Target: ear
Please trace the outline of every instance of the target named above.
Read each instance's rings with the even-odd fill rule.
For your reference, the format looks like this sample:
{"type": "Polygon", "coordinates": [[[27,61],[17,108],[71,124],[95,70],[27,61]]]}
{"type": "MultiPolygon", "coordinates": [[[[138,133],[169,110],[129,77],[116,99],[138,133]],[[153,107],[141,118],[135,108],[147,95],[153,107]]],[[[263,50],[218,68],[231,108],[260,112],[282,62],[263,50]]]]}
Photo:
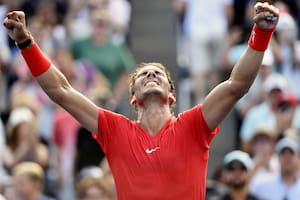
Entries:
{"type": "Polygon", "coordinates": [[[134,95],[130,97],[130,104],[135,105],[136,103],[136,99],[134,95]]]}
{"type": "Polygon", "coordinates": [[[176,103],[176,98],[174,94],[172,93],[171,93],[168,98],[170,104],[174,103],[175,101],[176,103]]]}

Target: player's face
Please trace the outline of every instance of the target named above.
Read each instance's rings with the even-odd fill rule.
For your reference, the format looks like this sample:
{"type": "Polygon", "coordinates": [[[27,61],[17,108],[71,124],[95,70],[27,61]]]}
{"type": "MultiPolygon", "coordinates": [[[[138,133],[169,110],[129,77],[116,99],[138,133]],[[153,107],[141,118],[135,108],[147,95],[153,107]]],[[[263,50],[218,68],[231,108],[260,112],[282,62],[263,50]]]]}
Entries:
{"type": "Polygon", "coordinates": [[[135,84],[135,95],[137,99],[148,95],[159,95],[162,97],[167,97],[170,92],[170,85],[168,81],[166,73],[161,69],[155,66],[149,65],[150,66],[143,67],[137,74],[135,84]]]}

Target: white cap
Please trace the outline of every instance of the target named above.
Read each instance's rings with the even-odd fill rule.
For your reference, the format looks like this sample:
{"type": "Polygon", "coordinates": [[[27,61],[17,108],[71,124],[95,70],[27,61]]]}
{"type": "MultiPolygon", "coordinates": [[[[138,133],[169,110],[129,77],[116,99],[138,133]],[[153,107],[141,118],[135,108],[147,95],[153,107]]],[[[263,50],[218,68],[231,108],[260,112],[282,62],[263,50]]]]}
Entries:
{"type": "Polygon", "coordinates": [[[299,153],[300,151],[299,145],[296,140],[291,139],[293,138],[286,137],[282,139],[278,141],[278,142],[275,149],[277,153],[281,153],[285,148],[287,148],[291,150],[295,153],[299,153]]]}
{"type": "Polygon", "coordinates": [[[8,121],[8,125],[12,127],[14,127],[19,124],[25,122],[30,122],[32,121],[34,117],[33,113],[29,108],[25,107],[18,107],[14,109],[13,109],[11,113],[10,114],[8,121]]]}
{"type": "Polygon", "coordinates": [[[282,91],[284,91],[288,90],[288,81],[281,75],[277,73],[275,73],[270,75],[269,75],[265,81],[264,82],[263,87],[266,92],[270,92],[274,89],[278,89],[282,91]]]}
{"type": "Polygon", "coordinates": [[[248,153],[239,150],[235,150],[225,155],[224,160],[224,164],[225,166],[233,162],[233,161],[237,161],[241,163],[247,170],[251,168],[252,163],[252,159],[250,157],[248,153]]]}
{"type": "Polygon", "coordinates": [[[87,166],[80,170],[80,172],[78,174],[77,179],[80,180],[87,177],[99,178],[103,177],[104,174],[101,168],[96,166],[87,166]]]}

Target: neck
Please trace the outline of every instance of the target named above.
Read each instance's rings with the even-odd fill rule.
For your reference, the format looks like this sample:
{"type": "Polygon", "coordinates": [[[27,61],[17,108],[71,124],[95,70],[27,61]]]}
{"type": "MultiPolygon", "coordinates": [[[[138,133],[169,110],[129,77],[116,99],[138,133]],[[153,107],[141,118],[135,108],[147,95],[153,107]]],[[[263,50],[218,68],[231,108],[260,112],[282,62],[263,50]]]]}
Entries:
{"type": "Polygon", "coordinates": [[[235,189],[231,188],[229,192],[230,194],[230,196],[232,200],[246,200],[247,194],[248,196],[248,191],[247,187],[244,187],[240,189],[235,189]]]}
{"type": "Polygon", "coordinates": [[[38,192],[34,192],[30,194],[29,194],[25,197],[22,198],[25,200],[35,200],[39,199],[39,197],[40,193],[38,192]]]}
{"type": "Polygon", "coordinates": [[[293,174],[292,172],[290,173],[282,173],[282,178],[286,185],[289,186],[293,184],[296,180],[297,178],[294,172],[293,174]]]}
{"type": "Polygon", "coordinates": [[[137,119],[138,121],[145,130],[152,135],[155,135],[172,116],[173,116],[171,112],[170,108],[168,104],[160,104],[152,103],[145,106],[146,105],[137,108],[138,117],[137,119]]]}

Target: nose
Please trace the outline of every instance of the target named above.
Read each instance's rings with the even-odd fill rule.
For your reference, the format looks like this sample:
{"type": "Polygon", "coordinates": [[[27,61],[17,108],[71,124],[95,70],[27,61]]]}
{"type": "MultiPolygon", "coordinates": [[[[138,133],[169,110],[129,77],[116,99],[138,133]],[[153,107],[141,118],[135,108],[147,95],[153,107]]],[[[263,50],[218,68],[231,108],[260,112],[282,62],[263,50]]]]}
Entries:
{"type": "Polygon", "coordinates": [[[150,69],[147,73],[147,77],[152,77],[150,76],[155,77],[156,77],[156,75],[155,71],[151,70],[150,69]]]}

